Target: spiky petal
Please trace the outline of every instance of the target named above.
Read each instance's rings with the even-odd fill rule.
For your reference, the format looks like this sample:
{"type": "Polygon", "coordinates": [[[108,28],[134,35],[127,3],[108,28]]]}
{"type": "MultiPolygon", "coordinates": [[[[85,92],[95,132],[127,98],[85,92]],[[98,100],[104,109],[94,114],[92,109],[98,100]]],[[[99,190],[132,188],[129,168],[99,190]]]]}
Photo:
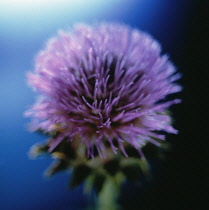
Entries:
{"type": "Polygon", "coordinates": [[[44,50],[39,53],[36,60],[35,72],[28,75],[29,82],[33,88],[39,92],[41,96],[37,102],[26,114],[33,117],[32,129],[37,130],[41,130],[47,133],[55,132],[56,134],[50,144],[50,152],[66,138],[70,141],[79,141],[86,145],[88,156],[93,157],[94,153],[93,148],[96,147],[101,157],[105,156],[105,143],[109,142],[113,152],[117,153],[119,147],[126,157],[127,155],[123,145],[127,143],[133,145],[139,152],[142,156],[141,147],[148,142],[159,145],[155,138],[164,140],[164,135],[160,135],[155,131],[164,131],[170,133],[178,133],[171,125],[171,117],[166,113],[166,109],[173,104],[181,102],[177,99],[170,101],[165,100],[167,95],[172,94],[181,90],[180,86],[174,82],[181,77],[166,55],[161,55],[161,48],[158,42],[149,35],[136,29],[133,29],[125,25],[103,23],[103,24],[91,26],[85,25],[77,25],[69,32],[59,32],[58,37],[49,40],[44,50]]]}

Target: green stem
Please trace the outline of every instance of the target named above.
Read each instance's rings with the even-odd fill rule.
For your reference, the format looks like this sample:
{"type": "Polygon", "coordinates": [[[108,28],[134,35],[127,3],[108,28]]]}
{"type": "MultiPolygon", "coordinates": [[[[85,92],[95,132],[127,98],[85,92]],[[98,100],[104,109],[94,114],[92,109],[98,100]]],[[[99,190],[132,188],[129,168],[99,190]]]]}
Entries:
{"type": "Polygon", "coordinates": [[[98,198],[97,206],[97,210],[119,210],[120,208],[118,204],[117,205],[117,200],[119,195],[122,179],[122,177],[121,176],[113,177],[115,178],[109,176],[106,180],[104,184],[101,192],[99,193],[98,198]]]}

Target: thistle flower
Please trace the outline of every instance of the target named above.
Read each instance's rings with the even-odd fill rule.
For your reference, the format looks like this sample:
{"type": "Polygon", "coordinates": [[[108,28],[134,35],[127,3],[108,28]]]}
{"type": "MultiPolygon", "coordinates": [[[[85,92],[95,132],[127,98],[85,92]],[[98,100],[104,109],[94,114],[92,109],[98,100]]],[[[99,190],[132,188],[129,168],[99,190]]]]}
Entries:
{"type": "Polygon", "coordinates": [[[161,48],[158,42],[149,35],[136,29],[133,29],[125,25],[104,23],[99,25],[90,26],[86,25],[77,25],[69,32],[60,31],[58,37],[50,39],[44,50],[39,53],[36,60],[35,72],[28,75],[29,82],[32,87],[41,94],[37,102],[27,113],[27,115],[33,117],[32,130],[39,130],[52,136],[49,145],[49,152],[54,150],[59,144],[65,140],[86,145],[87,157],[94,157],[95,152],[94,148],[96,148],[101,158],[106,156],[106,144],[110,147],[115,154],[119,148],[126,157],[128,155],[125,149],[125,145],[131,145],[136,149],[143,159],[142,147],[149,142],[158,146],[160,145],[159,140],[165,140],[165,135],[157,131],[162,131],[175,134],[178,132],[171,126],[171,118],[167,113],[167,108],[173,104],[181,102],[177,99],[166,101],[166,96],[182,90],[180,86],[174,82],[181,77],[166,55],[161,55],[161,48]]]}

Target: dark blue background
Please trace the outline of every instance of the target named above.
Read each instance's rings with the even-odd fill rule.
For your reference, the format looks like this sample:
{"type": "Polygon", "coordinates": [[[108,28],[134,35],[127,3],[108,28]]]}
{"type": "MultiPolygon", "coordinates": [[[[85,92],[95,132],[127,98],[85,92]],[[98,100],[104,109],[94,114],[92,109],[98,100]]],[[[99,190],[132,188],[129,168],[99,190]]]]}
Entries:
{"type": "MultiPolygon", "coordinates": [[[[194,1],[143,0],[131,0],[99,1],[93,3],[87,3],[76,6],[68,4],[59,4],[55,7],[49,4],[47,7],[28,7],[22,8],[14,4],[7,7],[0,5],[0,101],[0,192],[0,209],[4,210],[15,209],[42,209],[59,210],[70,209],[74,210],[84,208],[87,201],[81,192],[81,187],[71,191],[66,187],[69,179],[69,174],[65,173],[58,174],[51,180],[47,180],[42,177],[43,172],[52,161],[48,158],[43,158],[35,160],[29,160],[27,153],[30,147],[37,142],[43,141],[45,138],[34,133],[29,133],[26,128],[26,124],[30,121],[23,117],[23,112],[35,101],[35,95],[27,85],[25,76],[27,71],[33,69],[35,55],[44,45],[47,39],[55,35],[58,29],[66,29],[73,24],[77,22],[91,23],[95,21],[116,21],[123,22],[131,26],[136,27],[153,35],[163,45],[163,52],[168,52],[171,58],[180,71],[186,76],[189,72],[184,59],[188,50],[188,39],[195,10],[196,5],[194,1]]],[[[183,128],[183,123],[180,108],[176,108],[176,128],[183,128]]],[[[124,201],[125,205],[133,204],[130,208],[134,209],[133,200],[124,201]]],[[[188,83],[188,79],[183,79],[182,82],[185,87],[188,83]]],[[[151,197],[156,192],[153,190],[146,194],[151,197]]],[[[179,142],[178,136],[169,138],[179,142]]],[[[174,156],[178,154],[178,144],[177,144],[174,156]]],[[[169,168],[165,173],[172,176],[169,168]]],[[[175,167],[175,161],[171,161],[172,166],[175,167]]],[[[140,204],[140,201],[135,200],[136,204],[140,204]]],[[[155,189],[161,189],[158,184],[155,189]]],[[[172,190],[164,187],[162,190],[172,190]]],[[[171,183],[167,177],[166,182],[171,183]]],[[[166,194],[162,192],[162,196],[166,194]]],[[[136,194],[134,198],[138,198],[136,194]]]]}

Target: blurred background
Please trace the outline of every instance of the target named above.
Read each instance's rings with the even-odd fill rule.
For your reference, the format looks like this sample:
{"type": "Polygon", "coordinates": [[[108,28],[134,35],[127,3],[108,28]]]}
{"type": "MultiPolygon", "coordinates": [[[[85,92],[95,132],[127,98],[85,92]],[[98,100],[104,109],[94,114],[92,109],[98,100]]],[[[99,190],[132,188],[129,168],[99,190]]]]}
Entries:
{"type": "MultiPolygon", "coordinates": [[[[178,69],[184,75],[180,82],[184,87],[184,91],[177,96],[183,98],[184,103],[173,108],[175,120],[175,127],[180,130],[180,134],[176,136],[168,136],[170,142],[174,142],[173,150],[169,154],[164,168],[156,169],[155,182],[141,190],[137,188],[130,189],[131,196],[125,194],[120,201],[126,209],[157,209],[163,207],[170,209],[181,202],[188,210],[196,191],[195,179],[191,185],[192,180],[196,178],[196,170],[191,170],[190,166],[195,167],[191,161],[194,147],[192,139],[187,139],[190,131],[194,128],[189,113],[192,109],[191,105],[192,99],[189,93],[197,94],[190,84],[194,79],[195,72],[192,57],[198,47],[195,41],[192,46],[193,40],[198,33],[199,28],[198,21],[198,16],[201,12],[199,8],[199,1],[186,0],[182,1],[169,0],[30,0],[0,0],[0,7],[0,118],[0,210],[21,209],[35,209],[40,210],[44,209],[57,210],[72,209],[70,210],[84,209],[88,201],[82,193],[82,186],[70,191],[67,186],[69,179],[69,174],[61,173],[49,180],[42,177],[43,172],[51,162],[50,158],[45,157],[34,160],[29,159],[27,153],[30,147],[34,144],[45,140],[45,137],[27,131],[27,124],[30,120],[23,117],[23,113],[35,100],[36,94],[27,86],[26,77],[26,72],[33,69],[35,56],[43,47],[46,41],[51,37],[55,36],[59,29],[66,29],[78,22],[92,23],[102,21],[112,21],[121,22],[149,33],[162,44],[163,52],[167,53],[178,69]]],[[[194,81],[198,80],[197,74],[194,81]]]]}

